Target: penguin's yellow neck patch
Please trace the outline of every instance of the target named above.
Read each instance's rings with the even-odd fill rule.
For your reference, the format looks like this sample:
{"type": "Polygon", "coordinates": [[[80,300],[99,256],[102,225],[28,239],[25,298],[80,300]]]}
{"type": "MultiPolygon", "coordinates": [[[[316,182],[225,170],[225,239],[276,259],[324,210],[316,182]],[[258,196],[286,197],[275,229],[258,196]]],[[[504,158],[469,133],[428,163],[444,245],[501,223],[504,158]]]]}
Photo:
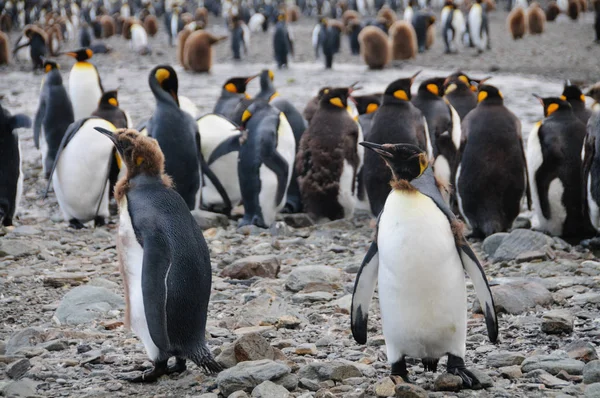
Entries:
{"type": "Polygon", "coordinates": [[[485,91],[481,91],[483,92],[479,92],[478,97],[478,102],[482,102],[483,101],[488,97],[488,93],[485,91]]]}
{"type": "Polygon", "coordinates": [[[247,93],[243,93],[245,94],[245,98],[247,99],[251,99],[251,96],[247,93]]]}
{"type": "Polygon", "coordinates": [[[557,110],[559,109],[559,105],[555,103],[553,103],[549,105],[548,106],[546,111],[548,117],[549,116],[557,110]]]}
{"type": "Polygon", "coordinates": [[[273,93],[269,99],[269,101],[271,101],[275,98],[279,96],[280,94],[276,91],[274,94],[273,93]]]}
{"type": "Polygon", "coordinates": [[[117,166],[120,171],[122,168],[122,160],[118,152],[115,151],[115,158],[117,165],[117,166]]]}
{"type": "Polygon", "coordinates": [[[367,106],[366,110],[366,114],[369,114],[374,112],[378,110],[379,105],[375,103],[371,103],[367,106]]]}
{"type": "Polygon", "coordinates": [[[93,69],[93,65],[90,63],[86,61],[79,61],[74,64],[73,69],[80,70],[88,70],[93,69]]]}
{"type": "Polygon", "coordinates": [[[429,92],[437,96],[439,95],[439,89],[437,85],[433,84],[428,84],[426,87],[429,92]]]}
{"type": "Polygon", "coordinates": [[[408,96],[405,90],[398,90],[393,93],[394,97],[401,100],[408,101],[408,96]]]}
{"type": "Polygon", "coordinates": [[[328,101],[333,105],[341,108],[345,108],[342,101],[339,97],[335,97],[333,98],[332,98],[328,101]]]}

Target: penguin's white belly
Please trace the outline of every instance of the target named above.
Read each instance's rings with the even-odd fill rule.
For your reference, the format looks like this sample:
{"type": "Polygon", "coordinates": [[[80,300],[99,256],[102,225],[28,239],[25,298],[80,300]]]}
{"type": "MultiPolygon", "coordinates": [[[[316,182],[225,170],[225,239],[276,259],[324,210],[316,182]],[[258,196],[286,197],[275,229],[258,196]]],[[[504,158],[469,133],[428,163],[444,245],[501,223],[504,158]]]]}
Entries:
{"type": "Polygon", "coordinates": [[[591,172],[588,176],[586,187],[587,191],[587,199],[589,210],[589,217],[592,224],[596,230],[600,230],[600,208],[592,196],[591,187],[592,181],[592,177],[591,172]]]}
{"type": "Polygon", "coordinates": [[[108,217],[108,199],[109,191],[108,180],[109,164],[112,155],[113,145],[109,139],[93,129],[94,125],[115,131],[114,125],[101,119],[91,119],[84,124],[63,150],[52,178],[55,194],[66,221],[74,218],[82,222],[87,222],[98,216],[108,217]]]}
{"type": "Polygon", "coordinates": [[[355,195],[352,189],[354,181],[355,171],[353,166],[345,159],[343,161],[342,175],[341,173],[339,184],[338,203],[343,207],[344,211],[344,217],[348,218],[352,217],[354,209],[355,203],[355,195]]]}
{"type": "Polygon", "coordinates": [[[131,46],[134,51],[138,52],[148,47],[148,40],[147,35],[145,29],[141,25],[137,24],[133,24],[131,28],[131,46]]]}
{"type": "Polygon", "coordinates": [[[466,293],[464,272],[448,220],[431,199],[418,192],[392,191],[387,200],[380,220],[378,236],[379,256],[379,296],[383,325],[389,361],[394,363],[404,355],[415,358],[438,358],[450,353],[464,358],[466,334],[466,293]]]}
{"type": "MultiPolygon", "coordinates": [[[[241,201],[241,193],[239,184],[239,180],[237,168],[238,152],[232,152],[223,156],[210,165],[210,168],[217,177],[228,195],[231,202],[232,206],[236,206],[241,201]]],[[[205,184],[202,189],[202,203],[207,206],[223,203],[223,199],[209,179],[205,177],[205,184]]]]}
{"type": "Polygon", "coordinates": [[[95,68],[92,64],[84,62],[78,62],[71,70],[69,78],[69,94],[73,107],[75,121],[88,117],[96,110],[102,95],[102,91],[99,84],[98,74],[95,68]]]}
{"type": "Polygon", "coordinates": [[[449,163],[445,156],[439,154],[435,161],[433,167],[435,177],[446,187],[451,187],[451,168],[449,163]]]}
{"type": "Polygon", "coordinates": [[[145,313],[144,301],[142,287],[143,254],[143,249],[136,239],[130,216],[128,210],[126,197],[124,197],[119,204],[119,212],[120,216],[119,223],[118,238],[119,250],[128,290],[127,292],[128,296],[130,323],[130,327],[142,342],[150,359],[155,360],[158,356],[160,351],[151,338],[145,313]]]}

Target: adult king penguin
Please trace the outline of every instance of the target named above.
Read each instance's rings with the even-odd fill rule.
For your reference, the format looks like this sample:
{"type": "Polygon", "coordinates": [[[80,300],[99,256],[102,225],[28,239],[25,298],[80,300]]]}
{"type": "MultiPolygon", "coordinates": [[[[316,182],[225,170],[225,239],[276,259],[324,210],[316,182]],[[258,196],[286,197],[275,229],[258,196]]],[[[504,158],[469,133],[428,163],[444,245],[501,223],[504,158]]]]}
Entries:
{"type": "Polygon", "coordinates": [[[455,184],[455,191],[460,212],[476,237],[486,237],[495,233],[507,231],[519,213],[521,200],[526,191],[529,208],[531,204],[526,164],[521,132],[521,123],[513,113],[504,106],[502,93],[495,87],[490,85],[483,85],[479,87],[477,107],[469,113],[462,122],[462,138],[455,184]]]}
{"type": "Polygon", "coordinates": [[[566,101],[571,105],[573,112],[577,118],[581,120],[585,124],[587,124],[592,112],[587,108],[586,109],[585,97],[582,91],[578,86],[573,84],[568,80],[565,83],[564,88],[562,94],[560,98],[566,101]]]}
{"type": "Polygon", "coordinates": [[[74,117],[76,121],[90,116],[97,107],[103,93],[103,88],[100,76],[96,67],[91,63],[87,61],[92,58],[93,53],[91,49],[87,48],[83,48],[76,51],[65,53],[77,60],[70,72],[69,79],[69,96],[73,105],[74,117]]]}
{"type": "Polygon", "coordinates": [[[172,181],[165,173],[163,156],[156,140],[141,135],[133,130],[120,130],[116,133],[98,127],[98,130],[113,142],[127,166],[127,175],[120,180],[115,189],[115,197],[119,206],[119,227],[117,239],[119,258],[119,267],[124,280],[126,303],[126,322],[141,340],[149,357],[154,362],[154,368],[139,375],[125,376],[126,380],[133,382],[154,382],[162,375],[175,372],[182,373],[186,368],[187,359],[209,372],[218,372],[222,367],[214,360],[205,340],[205,332],[211,287],[211,269],[209,251],[200,229],[189,211],[187,202],[172,188],[172,181]],[[176,363],[170,367],[166,364],[170,357],[176,357],[176,363]]]}
{"type": "Polygon", "coordinates": [[[559,98],[541,98],[537,96],[543,106],[545,119],[535,125],[528,138],[527,153],[527,161],[533,204],[537,221],[533,227],[549,234],[566,238],[583,237],[591,230],[587,216],[582,208],[582,161],[581,156],[583,144],[586,133],[586,127],[575,115],[569,103],[559,98]]]}
{"type": "Polygon", "coordinates": [[[238,111],[237,107],[246,99],[251,98],[246,92],[247,86],[257,75],[253,76],[243,77],[234,77],[229,79],[223,84],[220,96],[213,110],[213,113],[225,116],[231,120],[238,111]]]}
{"type": "MultiPolygon", "coordinates": [[[[431,156],[432,150],[426,120],[420,110],[411,103],[411,87],[418,73],[409,78],[399,79],[389,84],[384,93],[382,103],[375,115],[369,136],[365,136],[365,140],[381,144],[389,142],[402,143],[408,143],[419,146],[431,156]]],[[[382,210],[389,192],[390,171],[378,155],[371,151],[365,152],[364,168],[365,186],[373,215],[377,216],[382,210]]]]}
{"type": "Polygon", "coordinates": [[[464,271],[469,274],[482,307],[490,341],[497,342],[498,325],[492,296],[483,268],[462,234],[462,226],[442,198],[427,160],[428,156],[421,148],[408,144],[377,144],[363,141],[362,145],[378,154],[390,169],[392,190],[379,217],[377,232],[357,274],[351,308],[351,325],[353,336],[358,343],[365,344],[367,339],[368,308],[378,280],[381,315],[388,360],[391,364],[391,374],[409,381],[405,357],[421,358],[426,370],[436,371],[439,358],[448,354],[447,373],[460,376],[465,387],[472,387],[479,384],[479,379],[465,367],[467,320],[467,300],[464,271]]]}
{"type": "Polygon", "coordinates": [[[586,94],[586,96],[593,98],[595,102],[592,107],[593,112],[588,122],[587,128],[587,132],[582,153],[583,165],[584,201],[591,223],[597,231],[600,231],[600,83],[596,83],[586,94]]]}
{"type": "Polygon", "coordinates": [[[294,55],[294,49],[293,42],[287,27],[284,14],[278,14],[277,21],[273,38],[273,43],[274,57],[278,67],[280,69],[285,66],[287,69],[288,65],[288,54],[294,55]]]}
{"type": "Polygon", "coordinates": [[[63,81],[58,64],[52,61],[45,60],[44,65],[45,75],[42,86],[38,108],[34,120],[34,143],[36,147],[42,151],[42,162],[44,174],[47,179],[48,177],[56,156],[59,146],[66,131],[70,124],[74,122],[74,114],[72,105],[66,90],[63,85],[63,81]]]}
{"type": "MultiPolygon", "coordinates": [[[[460,71],[458,71],[449,76],[444,83],[444,96],[457,112],[461,120],[465,118],[467,114],[477,106],[477,100],[476,87],[471,83],[476,81],[460,71]]],[[[481,84],[490,78],[486,78],[478,81],[477,82],[481,84]]]]}

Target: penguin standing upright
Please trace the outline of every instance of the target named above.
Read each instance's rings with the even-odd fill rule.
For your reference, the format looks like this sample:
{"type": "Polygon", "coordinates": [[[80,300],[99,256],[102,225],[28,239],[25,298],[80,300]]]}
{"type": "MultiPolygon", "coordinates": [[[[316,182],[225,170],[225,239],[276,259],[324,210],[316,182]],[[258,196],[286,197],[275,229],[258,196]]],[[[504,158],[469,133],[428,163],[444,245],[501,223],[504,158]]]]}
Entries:
{"type": "Polygon", "coordinates": [[[360,55],[360,48],[359,35],[361,32],[363,27],[360,21],[356,19],[349,20],[347,27],[347,32],[349,40],[349,44],[351,51],[351,55],[360,55]]]}
{"type": "Polygon", "coordinates": [[[477,48],[478,52],[482,52],[486,49],[490,49],[490,43],[487,10],[486,10],[482,0],[476,0],[476,3],[472,5],[469,11],[467,21],[467,26],[469,35],[469,39],[472,45],[477,48]]]}
{"type": "Polygon", "coordinates": [[[594,25],[595,33],[595,41],[596,43],[600,43],[600,1],[597,0],[592,2],[593,4],[594,9],[595,13],[594,25]]]}
{"type": "Polygon", "coordinates": [[[361,56],[370,69],[382,69],[390,62],[390,53],[387,35],[380,28],[373,26],[367,26],[362,29],[358,37],[360,45],[361,56]]]}
{"type": "Polygon", "coordinates": [[[410,22],[402,21],[396,21],[390,28],[389,32],[390,40],[391,58],[394,60],[403,60],[415,58],[418,50],[418,45],[415,30],[410,22]]]}
{"type": "Polygon", "coordinates": [[[46,60],[44,64],[45,76],[43,82],[38,108],[34,120],[34,143],[36,147],[42,151],[42,164],[45,177],[48,178],[51,169],[62,140],[65,133],[70,124],[74,122],[74,114],[72,105],[66,90],[63,85],[63,81],[58,64],[52,61],[46,60]]]}
{"type": "Polygon", "coordinates": [[[581,156],[583,144],[586,133],[586,126],[575,116],[569,103],[559,98],[542,98],[538,97],[544,109],[545,119],[535,125],[528,138],[527,153],[527,161],[532,199],[537,220],[533,227],[549,234],[568,238],[577,237],[583,237],[590,232],[591,227],[587,216],[582,208],[583,199],[581,156]]]}
{"type": "Polygon", "coordinates": [[[358,343],[365,344],[367,339],[368,311],[377,281],[383,331],[392,376],[400,376],[406,382],[410,382],[405,357],[420,358],[426,371],[435,371],[440,357],[448,355],[447,372],[461,377],[463,387],[471,388],[481,384],[475,374],[466,368],[467,299],[464,272],[469,274],[483,311],[490,341],[497,342],[498,325],[493,298],[483,268],[462,233],[462,225],[443,200],[432,172],[428,167],[427,154],[418,147],[408,144],[378,144],[366,142],[361,144],[378,154],[390,170],[392,190],[378,219],[378,227],[373,241],[357,274],[351,306],[351,327],[353,336],[358,343]]]}
{"type": "Polygon", "coordinates": [[[526,32],[526,18],[524,9],[520,6],[517,6],[510,12],[507,18],[507,26],[510,33],[514,40],[518,39],[523,38],[526,32]]]}
{"type": "Polygon", "coordinates": [[[325,88],[319,102],[319,106],[302,138],[296,159],[296,165],[300,190],[305,211],[316,220],[327,218],[331,220],[351,217],[354,210],[357,189],[356,184],[360,163],[361,156],[358,145],[360,129],[347,110],[350,93],[350,88],[325,88]]]}
{"type": "Polygon", "coordinates": [[[527,24],[530,34],[534,35],[538,34],[542,34],[544,30],[546,20],[546,16],[539,3],[533,2],[529,7],[527,11],[527,24]]]}
{"type": "Polygon", "coordinates": [[[586,109],[585,97],[582,91],[578,86],[573,84],[568,80],[565,83],[563,91],[560,99],[567,101],[571,105],[573,112],[577,118],[581,120],[584,125],[587,125],[589,119],[591,115],[591,111],[587,108],[586,109]]]}
{"type": "Polygon", "coordinates": [[[182,373],[186,368],[186,360],[190,360],[206,371],[218,372],[222,367],[214,360],[205,340],[205,332],[211,285],[211,271],[209,251],[200,229],[188,209],[186,202],[172,187],[172,181],[164,171],[164,158],[157,142],[132,130],[121,130],[117,133],[103,129],[96,129],[114,144],[127,167],[127,175],[119,181],[115,190],[115,197],[119,206],[119,228],[117,238],[117,248],[119,256],[119,268],[124,280],[126,303],[126,322],[141,340],[149,357],[154,362],[154,368],[141,374],[127,375],[125,379],[132,382],[154,382],[162,375],[175,372],[182,373]],[[176,356],[176,363],[169,368],[168,359],[176,356]]]}
{"type": "Polygon", "coordinates": [[[418,52],[423,53],[429,47],[427,44],[427,33],[429,28],[435,23],[436,19],[434,15],[430,11],[420,10],[415,13],[412,20],[412,24],[414,28],[416,34],[418,47],[418,52]]]}
{"type": "Polygon", "coordinates": [[[326,34],[325,41],[323,44],[323,51],[326,69],[331,69],[333,62],[333,57],[339,50],[341,37],[343,27],[331,20],[326,29],[326,34]]]}
{"type": "Polygon", "coordinates": [[[183,46],[182,65],[186,70],[191,70],[195,72],[209,72],[212,66],[213,50],[212,46],[222,41],[226,40],[229,36],[215,36],[209,32],[202,30],[197,30],[192,32],[185,41],[185,45],[183,46]]]}
{"type": "Polygon", "coordinates": [[[238,167],[239,182],[244,208],[244,216],[239,225],[254,225],[264,228],[269,227],[275,220],[275,216],[284,206],[286,202],[286,192],[292,176],[296,146],[292,130],[283,113],[265,101],[260,100],[255,102],[242,114],[242,126],[247,132],[247,139],[240,145],[238,167]]]}
{"type": "Polygon", "coordinates": [[[249,54],[246,45],[246,40],[244,31],[243,26],[244,22],[236,16],[232,18],[231,43],[231,48],[233,55],[234,60],[241,60],[241,54],[242,48],[245,55],[249,54]]]}
{"type": "Polygon", "coordinates": [[[315,59],[319,59],[324,50],[325,43],[327,38],[327,18],[320,18],[318,24],[313,28],[312,35],[312,43],[315,54],[315,59]]]}
{"type": "Polygon", "coordinates": [[[108,91],[103,94],[96,110],[92,114],[92,116],[96,116],[104,119],[110,122],[118,129],[131,127],[132,123],[128,114],[119,108],[117,90],[111,90],[113,91],[108,91]]]}
{"type": "Polygon", "coordinates": [[[595,100],[592,108],[593,112],[588,122],[587,129],[587,134],[585,138],[582,154],[583,164],[584,204],[591,223],[596,230],[600,232],[600,83],[597,83],[585,94],[595,100]]]}
{"type": "MultiPolygon", "coordinates": [[[[393,142],[400,143],[408,143],[418,146],[424,150],[431,156],[432,150],[426,121],[421,111],[411,103],[411,87],[418,73],[409,78],[401,78],[389,84],[384,93],[381,105],[375,115],[369,135],[364,138],[370,142],[381,143],[393,142]]],[[[364,168],[365,186],[373,215],[377,216],[382,210],[389,191],[390,172],[376,153],[369,151],[365,153],[364,168]]]]}
{"type": "Polygon", "coordinates": [[[22,193],[24,176],[22,168],[22,157],[20,147],[20,142],[17,134],[14,130],[20,128],[27,128],[31,126],[31,122],[30,118],[22,114],[11,115],[11,113],[0,105],[0,225],[7,226],[12,226],[15,213],[19,205],[22,193]]]}
{"type": "Polygon", "coordinates": [[[10,54],[10,42],[8,37],[5,33],[0,30],[0,65],[5,65],[9,63],[11,59],[10,54]]]}
{"type": "Polygon", "coordinates": [[[462,39],[466,30],[466,27],[463,13],[452,0],[446,0],[446,3],[441,12],[441,21],[442,35],[444,40],[445,50],[446,54],[458,52],[453,42],[458,38],[459,43],[462,39]]]}
{"type": "Polygon", "coordinates": [[[278,14],[277,21],[273,38],[273,43],[274,55],[278,68],[288,67],[288,54],[294,55],[294,49],[293,42],[290,36],[285,19],[285,14],[278,14]]]}
{"type": "Polygon", "coordinates": [[[213,113],[222,115],[232,120],[235,114],[236,115],[238,106],[241,104],[244,99],[249,99],[250,97],[246,92],[247,86],[257,75],[253,76],[241,77],[234,77],[227,80],[222,87],[221,94],[214,107],[213,113]]]}
{"type": "Polygon", "coordinates": [[[466,116],[462,123],[462,141],[459,155],[455,186],[459,210],[476,237],[486,237],[495,233],[507,231],[519,213],[521,200],[524,194],[527,193],[528,204],[531,208],[531,203],[524,150],[521,133],[521,123],[513,113],[504,106],[502,93],[495,86],[483,85],[479,87],[477,107],[466,116]]]}
{"type": "MultiPolygon", "coordinates": [[[[473,91],[475,88],[471,83],[472,80],[462,72],[458,71],[448,77],[444,84],[445,99],[452,105],[457,112],[461,120],[465,118],[467,114],[477,106],[477,94],[473,91]]],[[[481,80],[481,83],[489,79],[488,78],[481,80]]]]}
{"type": "Polygon", "coordinates": [[[90,48],[83,48],[76,51],[65,53],[77,60],[70,72],[69,79],[69,95],[73,108],[75,120],[79,120],[86,117],[90,116],[97,107],[103,93],[103,88],[100,76],[95,65],[87,61],[92,58],[93,52],[90,48]]]}
{"type": "Polygon", "coordinates": [[[45,31],[39,27],[34,25],[28,25],[24,28],[23,35],[27,40],[26,42],[22,42],[18,38],[17,44],[12,54],[16,54],[20,49],[28,46],[30,50],[29,53],[34,69],[41,69],[43,66],[43,58],[48,54],[48,37],[45,31]]]}

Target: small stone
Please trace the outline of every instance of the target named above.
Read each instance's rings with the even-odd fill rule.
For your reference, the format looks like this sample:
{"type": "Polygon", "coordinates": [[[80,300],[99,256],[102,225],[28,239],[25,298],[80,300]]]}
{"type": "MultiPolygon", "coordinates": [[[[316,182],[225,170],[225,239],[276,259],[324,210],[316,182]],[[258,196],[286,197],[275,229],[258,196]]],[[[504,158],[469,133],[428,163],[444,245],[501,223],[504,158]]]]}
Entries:
{"type": "Polygon", "coordinates": [[[375,394],[379,397],[394,397],[395,393],[395,384],[390,377],[385,377],[378,381],[375,385],[375,394]]]}
{"type": "Polygon", "coordinates": [[[207,229],[220,227],[227,228],[229,225],[229,221],[227,216],[223,214],[210,212],[203,210],[192,210],[191,213],[195,220],[202,230],[207,230],[207,229]]]}
{"type": "Polygon", "coordinates": [[[123,385],[121,383],[117,382],[110,382],[106,384],[106,389],[113,392],[121,390],[123,387],[123,385]]]}
{"type": "Polygon", "coordinates": [[[44,286],[52,287],[56,288],[66,286],[78,286],[85,283],[89,281],[88,274],[86,273],[74,273],[67,272],[63,273],[55,273],[45,276],[43,282],[44,286]]]}
{"type": "Polygon", "coordinates": [[[29,242],[25,243],[24,241],[18,240],[2,239],[0,242],[0,257],[11,256],[17,258],[29,256],[39,253],[39,248],[35,246],[29,242]]]}
{"type": "Polygon", "coordinates": [[[274,383],[268,380],[267,380],[256,386],[252,391],[251,396],[255,398],[288,398],[290,395],[288,391],[282,386],[274,383]]]}
{"type": "Polygon", "coordinates": [[[543,314],[543,319],[541,327],[542,331],[549,334],[558,334],[565,333],[569,334],[573,331],[574,319],[570,312],[564,309],[559,309],[555,310],[548,311],[543,314]]]}
{"type": "Polygon", "coordinates": [[[502,351],[500,352],[492,353],[488,355],[487,360],[487,365],[491,367],[497,367],[495,368],[505,367],[513,365],[520,365],[525,359],[525,355],[518,352],[514,352],[502,351]]]}
{"type": "Polygon", "coordinates": [[[456,392],[461,390],[463,382],[461,377],[459,376],[447,373],[444,373],[437,377],[434,383],[433,389],[436,391],[452,391],[456,392]]]}
{"type": "Polygon", "coordinates": [[[233,333],[237,336],[241,336],[247,334],[257,333],[260,334],[271,331],[275,331],[277,329],[273,326],[253,326],[251,327],[245,327],[236,329],[233,333]]]}
{"type": "Polygon", "coordinates": [[[274,354],[273,349],[267,340],[257,333],[250,333],[242,336],[233,343],[235,356],[237,363],[247,361],[254,361],[262,359],[273,359],[274,354]]]}
{"type": "Polygon", "coordinates": [[[319,384],[309,379],[305,378],[301,378],[299,381],[299,387],[309,390],[314,392],[319,390],[320,388],[319,384]]]}
{"type": "Polygon", "coordinates": [[[565,352],[566,351],[570,358],[580,360],[586,363],[598,359],[598,356],[595,347],[591,343],[584,341],[580,340],[576,340],[564,347],[565,352]]]}
{"type": "Polygon", "coordinates": [[[297,292],[301,290],[308,284],[312,282],[327,283],[338,283],[341,279],[341,271],[336,268],[325,266],[313,265],[315,266],[304,266],[295,268],[288,277],[285,284],[286,288],[294,292],[297,292]]]}
{"type": "MultiPolygon", "coordinates": [[[[554,302],[552,295],[548,289],[539,283],[522,279],[516,279],[502,284],[491,286],[492,295],[493,295],[496,312],[501,313],[508,313],[514,315],[521,314],[538,306],[548,306],[554,302]]],[[[477,313],[481,313],[481,309],[479,301],[475,301],[473,307],[473,312],[477,313]]]]}
{"type": "Polygon", "coordinates": [[[405,383],[401,383],[396,385],[395,390],[395,398],[428,398],[428,393],[422,388],[412,384],[405,383]]]}
{"type": "Polygon", "coordinates": [[[12,355],[24,348],[36,346],[44,341],[44,334],[41,329],[33,328],[26,328],[13,334],[10,338],[6,345],[6,355],[12,355]]]}
{"type": "Polygon", "coordinates": [[[585,364],[583,362],[569,358],[565,351],[556,351],[549,355],[537,355],[526,358],[521,367],[522,372],[527,373],[537,369],[542,369],[551,374],[558,374],[561,370],[565,370],[569,375],[581,375],[585,364]]]}
{"type": "Polygon", "coordinates": [[[227,398],[249,398],[249,395],[244,391],[236,391],[229,395],[227,398]]]}
{"type": "Polygon", "coordinates": [[[295,348],[295,353],[298,355],[309,355],[316,356],[318,352],[317,348],[315,344],[308,343],[304,343],[295,348]]]}
{"type": "Polygon", "coordinates": [[[525,377],[533,379],[537,383],[545,384],[544,385],[549,388],[559,388],[564,387],[570,385],[570,382],[562,380],[552,375],[546,371],[541,369],[536,369],[526,374],[525,377]]]}
{"type": "Polygon", "coordinates": [[[275,326],[279,329],[281,328],[288,329],[295,329],[301,325],[301,320],[298,318],[294,316],[289,315],[285,315],[285,316],[280,317],[277,321],[275,326]]]}
{"type": "MultiPolygon", "coordinates": [[[[286,365],[266,359],[264,360],[242,362],[231,368],[222,371],[217,377],[216,382],[220,391],[223,395],[227,396],[236,391],[243,390],[250,393],[256,386],[267,380],[273,381],[277,384],[281,384],[285,387],[289,386],[295,388],[292,378],[286,379],[286,376],[290,374],[290,368],[286,365]]],[[[295,379],[296,386],[298,381],[295,379]]]]}
{"type": "Polygon", "coordinates": [[[585,365],[583,369],[583,384],[591,384],[600,382],[600,360],[593,360],[585,365]]]}
{"type": "Polygon", "coordinates": [[[509,234],[507,233],[497,233],[487,237],[483,242],[482,247],[483,251],[489,256],[493,256],[496,251],[502,242],[509,234]]]}
{"type": "Polygon", "coordinates": [[[470,369],[470,370],[477,379],[478,379],[480,387],[485,389],[488,388],[493,387],[493,381],[491,377],[486,373],[478,369],[474,368],[470,369]]]}
{"type": "Polygon", "coordinates": [[[299,378],[307,378],[313,380],[324,381],[328,380],[341,381],[351,377],[361,377],[362,373],[355,365],[338,361],[334,362],[313,362],[301,367],[298,372],[299,378]]]}
{"type": "Polygon", "coordinates": [[[589,293],[584,293],[575,295],[570,299],[571,303],[575,305],[585,306],[587,304],[600,304],[600,293],[588,292],[589,293]]]}
{"type": "Polygon", "coordinates": [[[309,293],[298,293],[292,296],[292,302],[297,304],[306,303],[312,303],[326,301],[331,301],[333,298],[333,294],[325,292],[313,292],[309,293]]]}
{"type": "Polygon", "coordinates": [[[528,251],[526,252],[520,253],[515,259],[517,263],[532,262],[534,262],[540,260],[547,260],[549,257],[548,253],[544,251],[528,251]]]}
{"type": "Polygon", "coordinates": [[[252,256],[240,259],[227,266],[222,270],[220,275],[223,277],[228,277],[232,279],[249,279],[253,277],[272,278],[277,278],[280,268],[280,262],[277,256],[267,255],[263,255],[261,256],[252,256]]]}
{"type": "Polygon", "coordinates": [[[294,228],[304,228],[309,227],[314,225],[314,223],[308,215],[303,213],[296,213],[294,214],[283,214],[283,219],[285,223],[294,228]]]}
{"type": "Polygon", "coordinates": [[[521,378],[523,374],[522,375],[521,369],[519,365],[511,365],[513,366],[508,366],[502,367],[499,369],[501,377],[508,379],[513,380],[521,378]]]}
{"type": "Polygon", "coordinates": [[[6,374],[12,379],[20,379],[32,366],[29,360],[24,358],[17,361],[10,363],[6,368],[6,374]]]}
{"type": "Polygon", "coordinates": [[[42,344],[42,347],[48,351],[62,351],[68,348],[68,345],[66,341],[62,340],[51,340],[53,341],[49,341],[42,344]]]}

